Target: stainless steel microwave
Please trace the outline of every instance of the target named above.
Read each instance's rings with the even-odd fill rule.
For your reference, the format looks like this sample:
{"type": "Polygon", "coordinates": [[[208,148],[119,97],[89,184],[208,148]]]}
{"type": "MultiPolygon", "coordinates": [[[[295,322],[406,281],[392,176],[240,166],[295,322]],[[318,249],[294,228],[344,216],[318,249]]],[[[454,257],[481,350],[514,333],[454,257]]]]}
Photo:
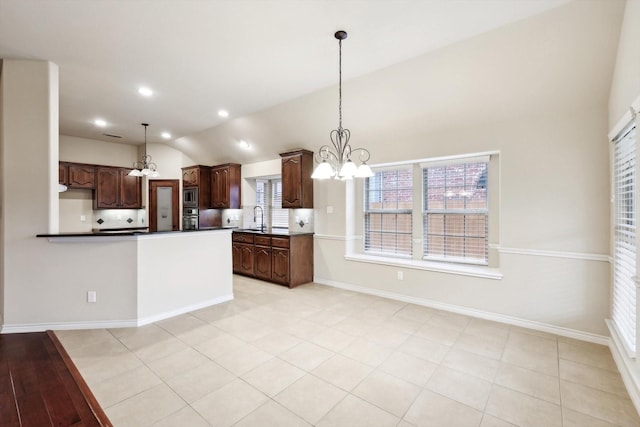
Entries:
{"type": "Polygon", "coordinates": [[[191,207],[196,208],[198,207],[198,188],[184,188],[183,191],[183,208],[191,207]]]}

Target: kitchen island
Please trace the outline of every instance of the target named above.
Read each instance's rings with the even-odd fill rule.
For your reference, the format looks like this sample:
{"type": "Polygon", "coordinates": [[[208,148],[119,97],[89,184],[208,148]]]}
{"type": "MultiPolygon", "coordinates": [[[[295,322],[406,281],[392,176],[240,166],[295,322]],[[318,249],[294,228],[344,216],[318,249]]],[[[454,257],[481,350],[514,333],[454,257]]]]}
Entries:
{"type": "Polygon", "coordinates": [[[42,310],[18,323],[4,324],[1,332],[22,332],[55,329],[104,328],[139,326],[233,299],[232,278],[231,229],[213,229],[200,231],[148,233],[144,232],[43,234],[34,244],[43,245],[47,255],[45,266],[52,288],[42,310]],[[46,305],[56,305],[56,311],[49,310],[46,305]],[[96,302],[88,302],[95,293],[96,302]]]}

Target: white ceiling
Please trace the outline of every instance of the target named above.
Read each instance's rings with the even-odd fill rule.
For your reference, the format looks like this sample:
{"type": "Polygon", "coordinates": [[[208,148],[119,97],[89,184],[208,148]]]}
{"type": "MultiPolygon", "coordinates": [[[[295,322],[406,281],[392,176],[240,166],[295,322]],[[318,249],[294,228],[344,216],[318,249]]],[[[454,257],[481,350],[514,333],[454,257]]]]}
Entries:
{"type": "Polygon", "coordinates": [[[340,28],[350,34],[343,44],[343,72],[345,80],[371,72],[565,4],[567,0],[210,0],[0,0],[0,57],[50,60],[60,67],[60,133],[68,135],[116,142],[141,143],[143,138],[142,122],[150,122],[148,142],[161,142],[160,131],[170,131],[174,139],[201,132],[222,123],[302,96],[337,83],[337,43],[332,34],[340,28]],[[147,100],[136,93],[141,84],[153,88],[155,95],[147,100]],[[99,116],[110,124],[99,130],[92,123],[99,116]],[[217,114],[218,109],[228,109],[231,117],[222,120],[217,114]],[[121,135],[121,140],[105,137],[102,133],[121,135]]]}

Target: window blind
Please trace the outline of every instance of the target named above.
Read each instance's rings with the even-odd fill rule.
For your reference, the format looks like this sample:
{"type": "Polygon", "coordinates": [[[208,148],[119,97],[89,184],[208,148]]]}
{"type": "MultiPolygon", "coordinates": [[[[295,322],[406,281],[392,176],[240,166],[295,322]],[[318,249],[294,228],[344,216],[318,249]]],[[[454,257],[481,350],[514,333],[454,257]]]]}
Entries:
{"type": "Polygon", "coordinates": [[[284,228],[288,228],[289,224],[289,216],[288,209],[282,209],[282,180],[271,180],[271,190],[272,195],[271,204],[271,223],[272,227],[284,228]]]}
{"type": "Polygon", "coordinates": [[[488,158],[471,158],[466,160],[457,159],[457,163],[446,162],[422,163],[423,181],[423,259],[488,265],[488,158]]]}
{"type": "Polygon", "coordinates": [[[614,212],[614,240],[612,302],[612,320],[629,352],[635,355],[636,345],[636,287],[634,278],[636,274],[636,158],[636,129],[634,125],[632,128],[624,131],[621,136],[613,141],[613,148],[614,166],[613,170],[614,212]]]}
{"type": "Polygon", "coordinates": [[[374,176],[365,180],[365,195],[364,248],[365,252],[399,256],[412,256],[412,218],[413,196],[413,174],[411,168],[405,167],[404,168],[388,169],[374,171],[374,176]]]}

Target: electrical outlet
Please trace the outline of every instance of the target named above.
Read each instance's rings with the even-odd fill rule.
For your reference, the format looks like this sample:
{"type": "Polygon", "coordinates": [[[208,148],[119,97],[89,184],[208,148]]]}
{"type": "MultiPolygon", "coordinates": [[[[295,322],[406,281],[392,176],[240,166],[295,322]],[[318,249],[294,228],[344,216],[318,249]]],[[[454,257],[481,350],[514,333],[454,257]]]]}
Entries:
{"type": "Polygon", "coordinates": [[[404,277],[403,271],[397,271],[397,280],[398,280],[402,281],[404,277]]]}
{"type": "Polygon", "coordinates": [[[85,215],[81,215],[80,217],[80,221],[82,222],[86,222],[86,217],[85,215]]]}
{"type": "Polygon", "coordinates": [[[333,207],[331,206],[327,206],[326,209],[326,213],[329,214],[333,213],[333,207]]]}
{"type": "Polygon", "coordinates": [[[88,291],[87,294],[87,302],[92,303],[98,302],[97,301],[97,292],[95,291],[88,291]]]}

